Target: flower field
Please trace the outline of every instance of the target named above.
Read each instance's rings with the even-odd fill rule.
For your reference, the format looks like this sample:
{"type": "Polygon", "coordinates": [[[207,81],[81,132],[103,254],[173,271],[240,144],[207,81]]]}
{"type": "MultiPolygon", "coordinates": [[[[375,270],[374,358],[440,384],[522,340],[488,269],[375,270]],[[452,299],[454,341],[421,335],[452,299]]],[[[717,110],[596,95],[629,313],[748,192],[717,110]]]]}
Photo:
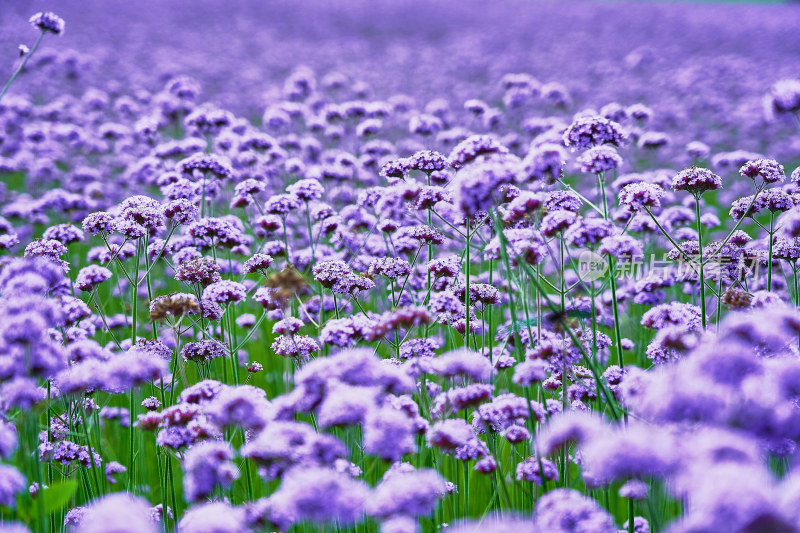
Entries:
{"type": "Polygon", "coordinates": [[[145,533],[312,532],[451,533],[800,533],[800,134],[800,5],[748,5],[424,0],[263,2],[66,0],[4,7],[0,24],[0,361],[0,532],[145,533]]]}

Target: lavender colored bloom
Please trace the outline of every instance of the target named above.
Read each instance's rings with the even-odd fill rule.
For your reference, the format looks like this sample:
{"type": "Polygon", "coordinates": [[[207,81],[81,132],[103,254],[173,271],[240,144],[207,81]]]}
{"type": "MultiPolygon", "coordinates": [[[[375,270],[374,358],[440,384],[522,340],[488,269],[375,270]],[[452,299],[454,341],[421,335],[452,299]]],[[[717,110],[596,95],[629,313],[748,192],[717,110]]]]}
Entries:
{"type": "Polygon", "coordinates": [[[643,207],[652,208],[660,207],[660,201],[664,194],[664,190],[658,185],[640,182],[641,183],[633,183],[626,186],[619,192],[619,203],[628,207],[633,210],[638,210],[643,207]]]}
{"type": "Polygon", "coordinates": [[[249,273],[259,272],[265,275],[267,270],[272,264],[274,260],[269,254],[257,253],[245,262],[244,265],[245,270],[249,273]]]}
{"type": "Polygon", "coordinates": [[[434,369],[435,373],[443,377],[463,376],[474,381],[484,381],[488,379],[492,372],[492,366],[490,361],[485,357],[479,353],[464,348],[445,353],[434,360],[434,369]]]}
{"type": "Polygon", "coordinates": [[[633,237],[626,235],[617,235],[606,237],[602,240],[598,250],[602,253],[612,256],[619,260],[630,260],[641,255],[643,251],[643,244],[633,237]]]}
{"type": "Polygon", "coordinates": [[[549,365],[544,361],[540,359],[528,359],[514,366],[513,382],[523,386],[529,386],[544,381],[548,376],[547,372],[549,365]]]}
{"type": "Polygon", "coordinates": [[[595,501],[574,490],[557,488],[540,497],[536,505],[534,516],[534,521],[538,530],[556,533],[617,533],[617,529],[610,515],[595,501]]]}
{"type": "Polygon", "coordinates": [[[626,136],[620,124],[599,116],[592,116],[590,117],[580,118],[573,122],[565,131],[563,137],[564,144],[569,147],[584,149],[605,144],[609,144],[619,146],[624,143],[626,136]]]}
{"type": "Polygon", "coordinates": [[[377,258],[369,265],[368,273],[372,275],[381,275],[391,279],[396,279],[410,274],[411,270],[410,264],[407,260],[400,258],[386,257],[384,258],[377,258]]]}
{"type": "Polygon", "coordinates": [[[722,187],[722,181],[720,177],[707,169],[696,167],[690,167],[678,173],[674,178],[672,182],[672,186],[674,190],[684,190],[696,195],[699,195],[707,191],[719,189],[722,187]]]}
{"type": "Polygon", "coordinates": [[[204,288],[202,298],[205,301],[210,301],[220,305],[226,305],[243,301],[246,297],[246,289],[244,285],[240,283],[228,280],[220,280],[209,285],[204,288]]]}
{"type": "Polygon", "coordinates": [[[0,465],[0,504],[10,508],[16,508],[16,495],[26,488],[26,479],[16,468],[6,465],[0,465]]]}
{"type": "Polygon", "coordinates": [[[493,137],[486,135],[474,135],[469,137],[454,147],[448,158],[454,168],[460,169],[480,156],[491,154],[507,154],[509,150],[493,137]]]}
{"type": "Polygon", "coordinates": [[[294,358],[300,360],[307,360],[312,353],[319,351],[319,346],[315,340],[306,335],[292,335],[294,336],[281,335],[275,339],[270,348],[281,356],[294,358]]]}
{"type": "Polygon", "coordinates": [[[367,508],[370,516],[384,519],[395,516],[407,516],[411,517],[426,516],[432,514],[438,501],[445,496],[447,491],[444,479],[434,470],[413,470],[406,472],[393,472],[389,470],[368,499],[367,508]]]}
{"type": "Polygon", "coordinates": [[[205,441],[191,447],[186,453],[183,460],[184,478],[184,495],[188,502],[196,502],[206,498],[219,486],[223,489],[227,489],[239,476],[239,471],[233,463],[233,451],[228,443],[211,441],[205,441]]]}
{"type": "Polygon", "coordinates": [[[209,258],[201,257],[196,259],[192,259],[182,263],[178,267],[175,276],[176,280],[186,282],[190,284],[198,284],[205,287],[221,280],[219,273],[220,268],[214,260],[209,258]]]}
{"type": "Polygon", "coordinates": [[[221,157],[212,154],[198,153],[179,161],[177,165],[177,170],[182,173],[190,176],[198,173],[202,176],[207,176],[222,180],[232,177],[233,171],[228,161],[221,157]]]}
{"type": "Polygon", "coordinates": [[[575,221],[564,233],[564,239],[566,243],[579,248],[592,247],[600,243],[603,239],[612,235],[613,229],[613,224],[606,220],[598,218],[583,218],[575,221]]]}
{"type": "Polygon", "coordinates": [[[365,484],[337,471],[319,467],[295,467],[284,475],[280,488],[270,498],[272,507],[276,509],[292,523],[307,521],[319,524],[334,521],[343,524],[353,524],[362,517],[369,492],[365,484]]]}
{"type": "Polygon", "coordinates": [[[228,353],[224,345],[213,339],[209,339],[201,341],[188,343],[181,350],[181,355],[185,361],[203,362],[207,362],[220,357],[226,357],[228,353]]]}
{"type": "Polygon", "coordinates": [[[544,205],[545,209],[549,212],[562,211],[567,211],[576,213],[579,212],[582,206],[582,201],[575,193],[568,191],[559,190],[549,193],[544,205]]]}
{"type": "Polygon", "coordinates": [[[81,533],[103,533],[108,531],[109,524],[114,524],[116,530],[122,533],[155,533],[158,529],[149,517],[149,504],[144,500],[126,493],[114,493],[102,497],[86,507],[77,529],[81,533]]]}
{"type": "Polygon", "coordinates": [[[112,231],[114,218],[112,215],[106,212],[97,212],[89,214],[85,217],[82,223],[83,230],[92,235],[97,235],[103,233],[108,233],[112,231]]]}
{"type": "Polygon", "coordinates": [[[104,473],[108,482],[111,484],[114,484],[118,481],[113,477],[117,474],[120,474],[126,472],[127,468],[121,464],[115,461],[113,461],[106,464],[104,468],[104,473]]]}
{"type": "Polygon", "coordinates": [[[65,28],[65,21],[53,12],[38,12],[30,17],[29,22],[34,28],[46,33],[52,33],[58,36],[63,35],[65,28]]]}
{"type": "Polygon", "coordinates": [[[427,437],[428,445],[442,448],[446,451],[452,451],[467,444],[475,436],[472,428],[466,421],[459,419],[446,419],[433,424],[427,433],[427,437]]]}
{"type": "Polygon", "coordinates": [[[84,240],[85,238],[84,232],[78,228],[69,224],[60,224],[47,228],[43,233],[42,238],[45,240],[56,240],[66,245],[84,240]]]}
{"type": "Polygon", "coordinates": [[[417,170],[429,173],[435,171],[444,170],[450,167],[449,161],[441,154],[434,151],[426,150],[417,152],[410,157],[406,163],[406,168],[409,170],[417,170]]]}
{"type": "Polygon", "coordinates": [[[557,466],[549,459],[532,456],[526,459],[517,465],[516,472],[516,479],[519,481],[530,481],[540,485],[547,481],[558,481],[559,477],[557,466]]]}
{"type": "Polygon", "coordinates": [[[177,528],[178,533],[238,533],[246,530],[243,510],[222,502],[212,502],[192,507],[186,512],[178,523],[177,528]]]}
{"type": "Polygon", "coordinates": [[[322,185],[315,179],[308,178],[310,179],[304,179],[288,186],[286,190],[290,194],[303,201],[309,201],[321,198],[325,191],[322,185]]]}
{"type": "Polygon", "coordinates": [[[399,461],[403,455],[416,452],[417,448],[414,438],[415,429],[414,422],[407,412],[391,406],[382,406],[384,407],[369,409],[363,428],[363,440],[364,452],[381,458],[388,461],[399,461]]]}
{"type": "Polygon", "coordinates": [[[680,326],[691,330],[699,328],[700,322],[700,308],[696,306],[679,302],[671,302],[653,308],[644,313],[641,320],[641,324],[646,327],[658,330],[670,326],[680,326]]]}
{"type": "Polygon", "coordinates": [[[453,197],[454,203],[465,216],[472,217],[483,211],[487,211],[502,201],[498,194],[503,185],[507,185],[515,182],[519,172],[520,162],[509,156],[501,158],[487,159],[474,162],[458,172],[453,181],[454,193],[453,197]]]}
{"type": "Polygon", "coordinates": [[[604,145],[602,146],[596,146],[589,149],[580,156],[577,161],[582,172],[597,174],[608,172],[616,169],[622,165],[622,159],[613,147],[604,145]]]}
{"type": "Polygon", "coordinates": [[[162,213],[165,219],[170,220],[174,223],[180,225],[185,225],[194,222],[198,217],[198,211],[194,203],[187,199],[182,198],[178,198],[165,203],[162,207],[162,213]]]}
{"type": "Polygon", "coordinates": [[[96,288],[96,286],[111,278],[113,273],[107,268],[97,265],[90,265],[81,269],[78,274],[75,281],[75,287],[82,291],[89,292],[96,288]]]}
{"type": "Polygon", "coordinates": [[[743,177],[747,177],[753,180],[759,177],[766,183],[775,183],[785,181],[785,174],[784,167],[774,160],[770,159],[757,159],[746,162],[740,169],[739,172],[743,177]]]}

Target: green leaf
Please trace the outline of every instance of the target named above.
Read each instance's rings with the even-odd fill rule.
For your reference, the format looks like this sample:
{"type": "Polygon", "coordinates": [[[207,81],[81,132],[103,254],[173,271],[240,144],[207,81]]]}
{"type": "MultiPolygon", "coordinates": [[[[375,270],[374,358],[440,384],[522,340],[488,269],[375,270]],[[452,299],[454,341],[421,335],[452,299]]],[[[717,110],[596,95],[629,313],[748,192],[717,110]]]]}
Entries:
{"type": "Polygon", "coordinates": [[[537,318],[534,317],[527,320],[522,320],[514,321],[511,326],[512,331],[524,331],[529,327],[536,326],[538,322],[537,318]]]}
{"type": "Polygon", "coordinates": [[[590,318],[592,314],[588,311],[574,309],[572,310],[567,311],[566,315],[569,317],[574,318],[590,318]]]}
{"type": "Polygon", "coordinates": [[[69,480],[64,482],[52,485],[40,491],[32,500],[28,508],[19,510],[24,514],[32,520],[40,514],[39,504],[43,506],[43,514],[46,516],[59,511],[70,502],[78,487],[77,481],[73,480],[69,480]]]}

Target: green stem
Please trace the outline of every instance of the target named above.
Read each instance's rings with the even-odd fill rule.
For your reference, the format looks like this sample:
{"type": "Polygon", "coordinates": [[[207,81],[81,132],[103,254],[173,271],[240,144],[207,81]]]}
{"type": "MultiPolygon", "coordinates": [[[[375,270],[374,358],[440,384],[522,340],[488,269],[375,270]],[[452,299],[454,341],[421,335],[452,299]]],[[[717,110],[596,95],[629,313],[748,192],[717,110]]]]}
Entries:
{"type": "Polygon", "coordinates": [[[702,230],[702,225],[700,219],[700,196],[698,193],[695,197],[695,202],[696,224],[698,236],[699,260],[700,294],[702,328],[705,330],[707,321],[706,314],[705,286],[704,271],[703,247],[702,230]]]}
{"type": "Polygon", "coordinates": [[[34,54],[37,50],[45,35],[45,31],[42,31],[35,43],[32,49],[28,52],[19,66],[5,85],[0,93],[0,101],[2,99],[18,76],[23,70],[29,60],[34,54]]]}
{"type": "Polygon", "coordinates": [[[464,344],[466,348],[469,348],[470,318],[470,235],[470,222],[468,216],[465,221],[467,238],[466,239],[465,262],[465,295],[464,299],[465,309],[465,321],[464,344]]]}
{"type": "Polygon", "coordinates": [[[770,213],[769,246],[768,257],[768,277],[767,290],[770,291],[772,290],[772,282],[773,260],[773,247],[774,223],[775,215],[772,210],[770,213]]]}

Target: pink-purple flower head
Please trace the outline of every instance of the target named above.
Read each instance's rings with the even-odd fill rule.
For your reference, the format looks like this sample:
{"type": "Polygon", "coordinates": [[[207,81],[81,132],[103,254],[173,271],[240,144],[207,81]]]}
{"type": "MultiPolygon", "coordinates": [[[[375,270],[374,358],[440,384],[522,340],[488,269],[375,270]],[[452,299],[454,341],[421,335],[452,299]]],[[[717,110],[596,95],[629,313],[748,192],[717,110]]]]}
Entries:
{"type": "Polygon", "coordinates": [[[444,170],[450,168],[450,163],[447,158],[438,152],[429,150],[415,152],[406,162],[406,168],[409,170],[416,170],[428,173],[444,170]]]}
{"type": "Polygon", "coordinates": [[[112,272],[107,268],[97,265],[90,265],[81,269],[78,274],[75,281],[75,285],[79,290],[87,292],[93,290],[96,286],[112,277],[112,272]]]}
{"type": "Polygon", "coordinates": [[[764,183],[777,183],[785,181],[785,174],[784,167],[776,161],[771,159],[758,159],[745,162],[738,172],[743,176],[755,180],[760,177],[764,183]]]}
{"type": "Polygon", "coordinates": [[[479,353],[465,349],[455,350],[442,355],[435,359],[434,364],[435,374],[445,377],[463,376],[474,381],[486,381],[490,376],[492,372],[492,366],[491,361],[479,353]]]}
{"type": "Polygon", "coordinates": [[[38,12],[30,17],[29,22],[36,29],[40,30],[44,33],[52,33],[58,36],[63,35],[65,28],[65,21],[53,12],[38,12]]]}
{"type": "Polygon", "coordinates": [[[684,190],[696,195],[700,195],[705,192],[720,189],[722,186],[722,181],[720,177],[707,169],[698,167],[690,167],[678,173],[674,178],[672,184],[673,190],[684,190]]]}
{"type": "Polygon", "coordinates": [[[191,176],[198,174],[202,177],[212,177],[221,180],[229,179],[233,176],[233,171],[228,161],[221,157],[211,154],[199,153],[188,157],[178,162],[177,166],[177,170],[182,173],[191,176]]]}
{"type": "Polygon", "coordinates": [[[198,217],[198,210],[192,201],[184,198],[179,198],[165,203],[162,207],[162,212],[165,219],[170,220],[174,223],[180,225],[189,224],[195,221],[198,217]]]}
{"type": "Polygon", "coordinates": [[[599,116],[591,116],[577,119],[567,128],[563,135],[563,140],[565,145],[574,149],[585,149],[604,144],[609,144],[617,146],[621,146],[627,138],[621,125],[615,122],[599,116]]]}
{"type": "Polygon", "coordinates": [[[660,201],[663,196],[665,191],[658,185],[643,182],[627,184],[619,193],[619,203],[635,211],[644,208],[655,208],[660,207],[660,201]]]}
{"type": "Polygon", "coordinates": [[[241,283],[229,280],[219,280],[205,287],[202,294],[202,299],[210,301],[220,305],[226,305],[232,303],[237,303],[243,301],[246,297],[246,287],[241,283]]]}
{"type": "Polygon", "coordinates": [[[213,359],[227,356],[228,352],[223,344],[213,339],[209,339],[201,341],[188,343],[183,347],[181,354],[185,361],[202,362],[207,362],[213,359]]]}
{"type": "Polygon", "coordinates": [[[606,254],[621,260],[632,260],[633,258],[641,256],[643,249],[643,244],[638,240],[628,235],[616,235],[605,237],[601,242],[599,249],[600,253],[606,254]]]}
{"type": "Polygon", "coordinates": [[[318,180],[311,178],[307,178],[298,181],[288,186],[286,190],[290,194],[305,202],[321,198],[325,191],[323,187],[318,180]]]}
{"type": "Polygon", "coordinates": [[[448,158],[454,168],[459,169],[463,167],[480,156],[491,154],[506,154],[510,151],[493,137],[486,135],[474,135],[469,137],[457,145],[451,152],[448,158]]]}
{"type": "Polygon", "coordinates": [[[768,116],[783,115],[790,115],[800,112],[800,80],[796,79],[783,79],[775,83],[771,88],[764,101],[765,106],[768,116]]]}
{"type": "Polygon", "coordinates": [[[265,275],[267,271],[274,261],[273,257],[267,254],[261,253],[255,254],[244,263],[245,272],[252,273],[259,272],[265,275]]]}
{"type": "Polygon", "coordinates": [[[602,145],[590,148],[580,156],[578,157],[577,162],[581,171],[586,173],[599,174],[615,170],[621,166],[623,161],[613,146],[602,145]]]}

